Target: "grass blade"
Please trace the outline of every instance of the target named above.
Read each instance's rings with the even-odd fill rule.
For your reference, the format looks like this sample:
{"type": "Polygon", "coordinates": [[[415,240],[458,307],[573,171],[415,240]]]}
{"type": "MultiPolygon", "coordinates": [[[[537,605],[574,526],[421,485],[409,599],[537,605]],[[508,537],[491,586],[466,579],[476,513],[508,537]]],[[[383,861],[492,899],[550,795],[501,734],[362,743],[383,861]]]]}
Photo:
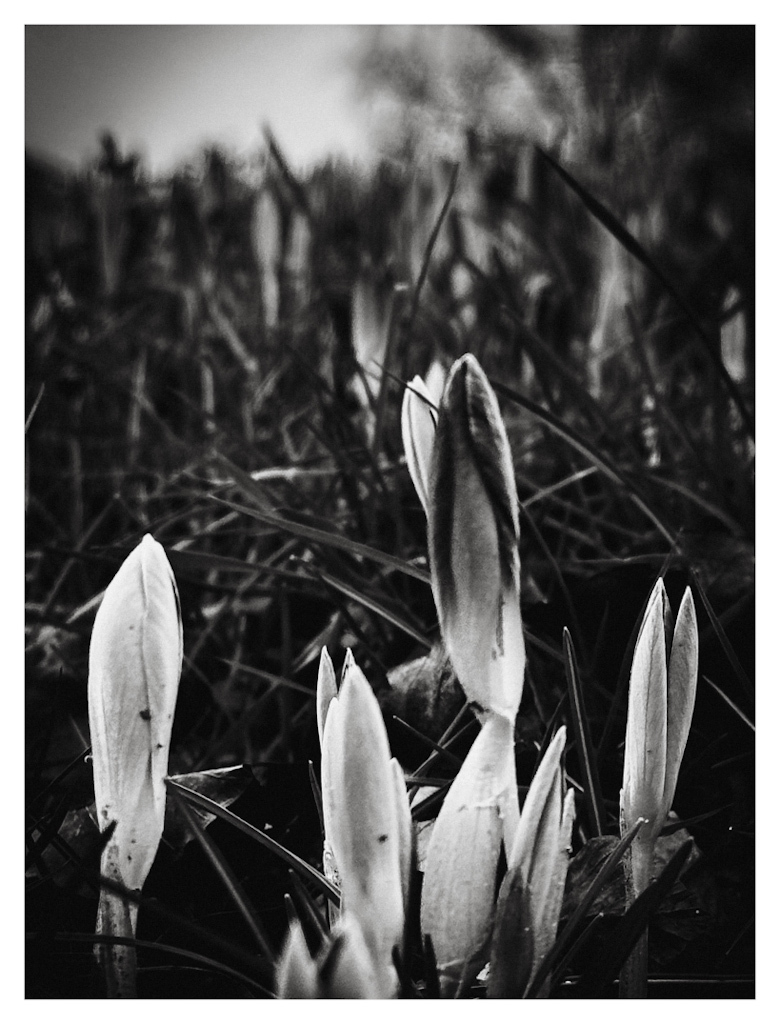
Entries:
{"type": "Polygon", "coordinates": [[[620,243],[634,257],[655,277],[673,299],[688,321],[707,352],[719,376],[728,390],[729,395],[736,406],[751,437],[754,437],[754,424],[740,393],[718,354],[715,344],[702,327],[690,306],[670,280],[629,231],[621,224],[619,220],[540,147],[536,146],[536,151],[580,199],[588,210],[620,243]]]}
{"type": "Polygon", "coordinates": [[[423,570],[394,556],[387,554],[369,546],[340,535],[289,520],[277,515],[250,508],[212,494],[211,499],[263,523],[305,539],[348,552],[357,558],[365,558],[394,570],[402,572],[430,585],[430,574],[423,570]]]}
{"type": "Polygon", "coordinates": [[[491,379],[490,383],[497,392],[529,411],[549,427],[596,466],[613,482],[623,487],[631,499],[661,533],[670,545],[674,545],[674,536],[647,504],[634,485],[609,459],[598,452],[587,442],[582,439],[570,428],[546,409],[498,381],[491,379]]]}
{"type": "Polygon", "coordinates": [[[156,941],[133,939],[80,933],[60,932],[53,937],[55,941],[85,943],[90,945],[103,944],[119,944],[132,945],[139,948],[145,948],[181,957],[192,961],[217,972],[240,981],[260,994],[272,997],[272,992],[254,979],[229,966],[202,954],[156,941]]]}
{"type": "Polygon", "coordinates": [[[338,590],[347,597],[372,611],[414,639],[428,650],[431,650],[434,645],[432,641],[426,637],[413,626],[365,593],[355,589],[342,580],[338,579],[323,571],[319,571],[316,576],[330,586],[338,590]]]}
{"type": "Polygon", "coordinates": [[[533,998],[539,990],[543,982],[556,962],[561,960],[581,923],[606,882],[619,865],[625,852],[644,823],[644,819],[639,819],[632,828],[619,841],[602,866],[550,951],[545,956],[528,990],[526,998],[533,998]]]}
{"type": "Polygon", "coordinates": [[[711,624],[730,663],[747,696],[750,700],[754,699],[753,686],[747,674],[742,667],[705,592],[699,580],[696,570],[691,567],[691,575],[695,589],[704,607],[711,624]]]}
{"type": "Polygon", "coordinates": [[[169,781],[168,788],[175,802],[206,855],[234,902],[249,928],[258,947],[266,958],[273,964],[274,956],[259,920],[238,880],[216,845],[208,835],[182,795],[169,781]]]}
{"type": "Polygon", "coordinates": [[[741,711],[739,707],[710,679],[706,676],[702,675],[703,680],[714,690],[750,729],[755,733],[755,725],[745,713],[741,711]]]}
{"type": "Polygon", "coordinates": [[[651,883],[633,903],[610,936],[607,948],[603,950],[594,967],[583,976],[576,988],[577,998],[592,998],[599,997],[620,971],[637,943],[645,932],[650,918],[676,881],[693,847],[693,839],[686,841],[674,854],[657,880],[651,883]]]}
{"type": "Polygon", "coordinates": [[[341,903],[338,891],[321,873],[266,834],[210,799],[192,791],[168,779],[166,782],[168,786],[181,792],[185,799],[230,823],[239,830],[274,853],[305,877],[329,899],[337,906],[341,903]]]}
{"type": "Polygon", "coordinates": [[[563,635],[563,643],[565,655],[565,666],[574,734],[583,775],[583,786],[586,798],[586,805],[591,828],[594,835],[603,835],[605,818],[602,793],[591,735],[584,702],[584,697],[574,650],[569,630],[564,626],[563,635]]]}

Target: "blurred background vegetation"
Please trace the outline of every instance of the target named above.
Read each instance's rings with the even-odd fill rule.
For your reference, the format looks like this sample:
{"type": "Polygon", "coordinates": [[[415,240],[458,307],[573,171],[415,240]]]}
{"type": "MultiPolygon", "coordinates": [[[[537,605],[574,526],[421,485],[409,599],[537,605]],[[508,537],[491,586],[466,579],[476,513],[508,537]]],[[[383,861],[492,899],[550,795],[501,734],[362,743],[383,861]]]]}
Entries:
{"type": "MultiPolygon", "coordinates": [[[[237,764],[288,763],[306,802],[306,759],[319,760],[312,696],[320,647],[326,642],[337,664],[349,644],[384,702],[392,741],[410,768],[428,748],[392,715],[437,739],[461,699],[438,654],[435,610],[426,580],[425,521],[402,459],[399,418],[403,383],[416,373],[437,375],[465,350],[475,353],[496,385],[512,445],[522,510],[523,609],[530,651],[526,693],[518,722],[518,771],[525,777],[566,693],[560,630],[571,629],[588,698],[608,811],[617,813],[628,661],[637,616],[658,572],[664,571],[673,606],[692,581],[702,634],[702,681],[676,807],[709,858],[697,908],[709,925],[688,966],[742,974],[752,965],[754,390],[754,30],[748,27],[379,28],[358,62],[360,88],[373,101],[381,159],[370,169],[332,158],[302,174],[290,167],[269,129],[261,153],[246,161],[209,147],[170,175],[154,177],[106,133],[98,159],[74,173],[27,155],[26,390],[27,775],[32,825],[54,832],[67,811],[91,801],[86,704],[87,646],[96,606],[121,560],[146,531],[164,544],[180,586],[186,654],[170,762],[173,773],[237,764]]],[[[298,831],[299,852],[315,862],[321,853],[313,829],[298,831]]],[[[298,813],[293,805],[274,811],[289,832],[298,813]]],[[[41,967],[34,984],[51,996],[56,985],[41,967]]],[[[283,917],[281,895],[264,896],[283,917]]]]}

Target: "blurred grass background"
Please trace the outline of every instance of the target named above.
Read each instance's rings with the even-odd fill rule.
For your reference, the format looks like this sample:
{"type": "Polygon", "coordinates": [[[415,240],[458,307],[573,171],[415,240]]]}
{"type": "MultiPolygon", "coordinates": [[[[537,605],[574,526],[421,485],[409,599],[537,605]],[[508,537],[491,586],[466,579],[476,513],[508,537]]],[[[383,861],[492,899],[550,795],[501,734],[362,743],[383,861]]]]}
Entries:
{"type": "MultiPolygon", "coordinates": [[[[303,173],[292,169],[269,129],[257,159],[240,160],[212,146],[169,175],[154,177],[107,133],[98,159],[73,173],[28,154],[26,166],[26,410],[27,785],[36,827],[91,800],[86,703],[87,645],[99,597],[123,558],[146,531],[165,545],[181,591],[186,654],[170,758],[172,773],[264,761],[295,768],[318,758],[313,693],[320,647],[351,647],[383,700],[393,743],[410,768],[427,750],[392,714],[437,739],[460,700],[437,653],[436,615],[428,584],[424,517],[403,462],[399,419],[403,382],[474,351],[497,388],[512,445],[521,506],[522,600],[530,657],[519,727],[518,763],[528,770],[565,694],[561,631],[570,628],[587,694],[609,813],[617,812],[630,635],[653,580],[664,570],[673,606],[693,582],[702,639],[700,691],[675,809],[685,818],[706,817],[692,832],[710,858],[711,933],[692,963],[751,963],[754,616],[754,33],[752,28],[588,27],[569,33],[498,27],[470,31],[439,61],[435,31],[380,30],[363,56],[360,82],[384,112],[383,160],[369,169],[332,158],[303,173]]],[[[317,838],[309,835],[299,851],[317,861],[317,838]]]]}

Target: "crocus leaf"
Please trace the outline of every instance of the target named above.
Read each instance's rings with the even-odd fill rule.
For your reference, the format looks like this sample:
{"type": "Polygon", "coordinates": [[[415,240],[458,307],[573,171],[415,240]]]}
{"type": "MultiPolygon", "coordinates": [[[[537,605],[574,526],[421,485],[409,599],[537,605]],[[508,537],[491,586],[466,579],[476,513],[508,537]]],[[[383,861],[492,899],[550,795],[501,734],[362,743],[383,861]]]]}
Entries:
{"type": "Polygon", "coordinates": [[[399,857],[399,863],[404,909],[408,908],[408,901],[412,860],[413,832],[410,805],[403,770],[396,759],[392,757],[391,762],[395,787],[396,811],[398,823],[399,857]]]}
{"type": "MultiPolygon", "coordinates": [[[[534,975],[538,970],[544,958],[553,946],[556,939],[569,864],[572,832],[575,817],[574,790],[570,788],[565,795],[559,827],[555,834],[557,845],[548,851],[542,847],[540,854],[542,859],[549,855],[551,866],[540,906],[535,915],[534,975]]],[[[532,878],[532,897],[534,894],[534,882],[532,878]]]]}
{"type": "Polygon", "coordinates": [[[639,939],[647,928],[650,918],[674,884],[687,859],[692,843],[687,841],[673,856],[658,879],[650,884],[633,903],[610,936],[609,943],[596,963],[582,978],[575,989],[576,998],[593,998],[602,995],[607,985],[613,981],[639,939]]]}
{"type": "Polygon", "coordinates": [[[532,923],[532,897],[522,869],[518,865],[509,870],[501,885],[496,908],[496,919],[491,946],[490,969],[487,985],[487,997],[501,999],[522,998],[530,978],[534,960],[534,929],[532,923]]]}

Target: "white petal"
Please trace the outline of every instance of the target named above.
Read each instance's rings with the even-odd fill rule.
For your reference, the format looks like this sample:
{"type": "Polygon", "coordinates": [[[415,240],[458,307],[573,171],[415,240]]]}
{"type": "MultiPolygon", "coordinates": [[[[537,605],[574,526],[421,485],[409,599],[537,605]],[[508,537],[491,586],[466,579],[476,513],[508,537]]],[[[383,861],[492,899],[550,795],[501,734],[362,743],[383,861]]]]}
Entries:
{"type": "Polygon", "coordinates": [[[550,742],[546,751],[534,775],[523,805],[515,843],[508,854],[508,866],[513,867],[521,864],[528,879],[542,821],[549,798],[551,790],[560,785],[561,758],[566,744],[566,727],[561,727],[550,742]]]}
{"type": "Polygon", "coordinates": [[[467,977],[475,976],[486,962],[493,918],[497,866],[503,831],[500,808],[511,779],[510,762],[514,757],[513,726],[500,716],[489,716],[473,745],[447,795],[434,825],[427,853],[422,891],[421,912],[422,931],[431,935],[437,962],[442,973],[442,991],[452,995],[465,971],[467,977]]]}
{"type": "Polygon", "coordinates": [[[666,767],[667,723],[667,673],[664,623],[663,586],[657,584],[651,597],[635,648],[630,677],[622,796],[626,827],[630,829],[639,817],[647,818],[649,823],[639,836],[655,834],[664,823],[663,799],[666,767]]]}
{"type": "Polygon", "coordinates": [[[680,766],[688,738],[695,702],[698,670],[698,632],[695,608],[690,588],[686,588],[680,607],[674,631],[668,674],[667,727],[667,748],[664,796],[665,818],[671,808],[674,797],[680,766]]]}

